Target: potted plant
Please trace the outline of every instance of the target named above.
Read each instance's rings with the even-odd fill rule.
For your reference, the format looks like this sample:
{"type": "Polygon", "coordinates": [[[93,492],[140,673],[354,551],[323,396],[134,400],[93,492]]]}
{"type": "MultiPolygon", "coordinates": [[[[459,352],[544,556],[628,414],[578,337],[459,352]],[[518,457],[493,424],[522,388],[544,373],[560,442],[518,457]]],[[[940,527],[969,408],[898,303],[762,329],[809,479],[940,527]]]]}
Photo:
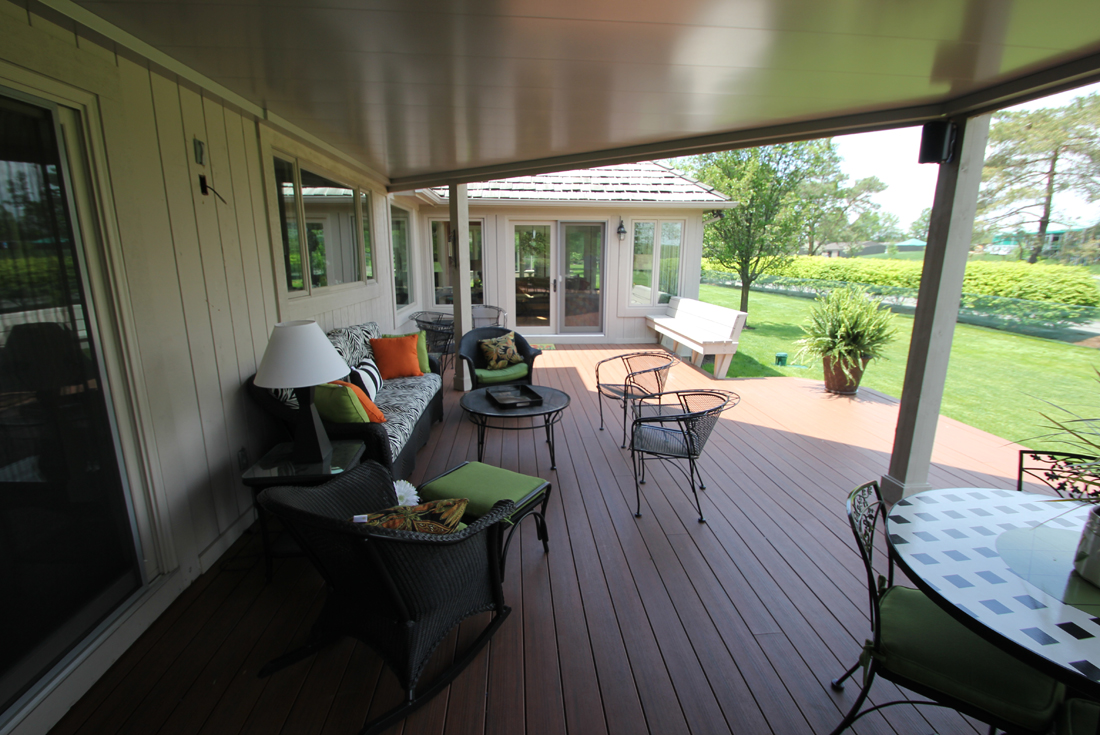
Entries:
{"type": "Polygon", "coordinates": [[[801,360],[802,356],[819,356],[823,359],[825,387],[828,392],[844,395],[856,394],[864,370],[870,360],[883,357],[883,348],[895,338],[896,330],[893,325],[893,314],[858,286],[849,285],[820,296],[810,314],[808,323],[801,327],[806,336],[795,343],[801,347],[795,359],[801,360]]]}

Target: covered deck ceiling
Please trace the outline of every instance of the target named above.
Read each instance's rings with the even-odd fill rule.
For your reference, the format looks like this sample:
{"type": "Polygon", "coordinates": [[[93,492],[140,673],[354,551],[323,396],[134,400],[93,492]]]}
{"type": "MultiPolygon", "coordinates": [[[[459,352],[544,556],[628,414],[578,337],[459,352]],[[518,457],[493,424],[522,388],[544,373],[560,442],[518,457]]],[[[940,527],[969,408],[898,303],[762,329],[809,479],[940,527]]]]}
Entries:
{"type": "Polygon", "coordinates": [[[1026,0],[757,0],[563,0],[551,3],[533,0],[335,0],[214,2],[195,0],[43,0],[64,17],[211,89],[255,115],[289,124],[380,174],[396,190],[664,157],[741,146],[915,124],[946,115],[972,114],[1097,79],[1100,67],[1100,4],[1092,0],[1060,0],[1055,4],[1026,0]]]}

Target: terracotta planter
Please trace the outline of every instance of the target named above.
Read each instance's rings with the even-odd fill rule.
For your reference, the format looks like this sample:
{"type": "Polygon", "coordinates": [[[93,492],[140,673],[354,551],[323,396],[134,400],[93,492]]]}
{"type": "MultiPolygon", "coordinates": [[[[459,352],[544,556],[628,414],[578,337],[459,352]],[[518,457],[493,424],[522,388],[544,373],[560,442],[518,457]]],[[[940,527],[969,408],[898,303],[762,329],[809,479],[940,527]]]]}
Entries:
{"type": "Polygon", "coordinates": [[[831,357],[823,357],[825,391],[841,395],[853,395],[857,393],[860,381],[869,359],[863,357],[861,364],[855,365],[850,364],[849,371],[851,377],[845,375],[840,362],[831,357]]]}

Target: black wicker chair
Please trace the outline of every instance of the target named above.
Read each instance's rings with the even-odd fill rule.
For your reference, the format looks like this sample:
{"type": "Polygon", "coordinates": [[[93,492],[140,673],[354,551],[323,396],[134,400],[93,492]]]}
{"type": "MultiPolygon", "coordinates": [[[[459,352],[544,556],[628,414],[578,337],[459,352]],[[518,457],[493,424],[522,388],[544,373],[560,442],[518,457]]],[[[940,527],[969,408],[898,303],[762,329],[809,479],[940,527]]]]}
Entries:
{"type": "Polygon", "coordinates": [[[260,494],[259,504],[281,520],[328,583],[328,598],[305,645],[268,663],[258,672],[261,678],[312,654],[345,636],[351,636],[373,648],[394,672],[405,692],[404,701],[382,716],[364,725],[363,734],[378,733],[410,714],[445,688],[472,660],[509,615],[510,608],[504,604],[501,566],[502,524],[516,509],[511,501],[502,501],[465,529],[445,536],[392,530],[350,522],[352,516],[397,505],[391,475],[381,464],[368,461],[320,487],[271,487],[260,494]],[[421,685],[420,678],[434,651],[453,628],[471,615],[493,612],[492,619],[472,644],[456,654],[453,663],[430,683],[421,685]]]}
{"type": "Polygon", "coordinates": [[[1019,457],[1017,490],[1022,491],[1026,476],[1037,479],[1063,497],[1086,497],[1100,494],[1100,458],[1088,455],[1062,452],[1033,451],[1025,449],[1019,451],[1019,457]]]}
{"type": "Polygon", "coordinates": [[[837,735],[868,713],[897,704],[919,704],[947,707],[991,725],[990,733],[998,728],[1010,733],[1047,732],[1066,691],[1063,686],[971,631],[919,590],[894,584],[894,559],[889,553],[886,575],[875,572],[874,563],[876,525],[886,516],[877,482],[869,482],[854,489],[847,499],[847,515],[866,571],[873,638],[866,643],[858,661],[831,685],[834,690],[842,690],[845,681],[864,666],[863,686],[852,707],[831,734],[837,735]],[[884,702],[860,711],[877,675],[933,701],[905,700],[884,702]]]}
{"type": "Polygon", "coordinates": [[[679,360],[674,354],[663,351],[645,351],[624,354],[602,360],[596,364],[596,377],[600,418],[600,430],[604,431],[603,403],[605,398],[621,403],[623,431],[622,447],[626,449],[627,412],[631,400],[660,393],[664,390],[668,375],[671,369],[679,360]],[[601,381],[601,367],[608,363],[620,363],[626,374],[622,383],[608,382],[607,373],[609,367],[604,367],[605,379],[601,381]]]}
{"type": "MultiPolygon", "coordinates": [[[[478,341],[496,337],[515,331],[504,327],[482,327],[470,331],[463,335],[459,344],[458,355],[465,363],[471,379],[473,390],[485,385],[479,381],[476,370],[480,369],[485,370],[488,365],[486,358],[479,346],[478,341]]],[[[524,377],[514,380],[495,384],[495,385],[518,384],[532,384],[532,380],[535,360],[541,354],[541,350],[532,347],[521,334],[515,332],[515,342],[517,350],[522,357],[528,368],[527,373],[524,377]]]]}
{"type": "Polygon", "coordinates": [[[636,489],[636,517],[640,517],[640,485],[645,484],[645,461],[654,459],[671,462],[689,481],[701,523],[705,522],[696,487],[696,479],[698,475],[698,489],[706,490],[696,466],[696,462],[722,412],[737,405],[741,399],[737,394],[727,391],[708,389],[663,392],[632,401],[635,417],[631,427],[630,449],[636,489]],[[688,460],[689,472],[684,472],[677,460],[688,460]]]}

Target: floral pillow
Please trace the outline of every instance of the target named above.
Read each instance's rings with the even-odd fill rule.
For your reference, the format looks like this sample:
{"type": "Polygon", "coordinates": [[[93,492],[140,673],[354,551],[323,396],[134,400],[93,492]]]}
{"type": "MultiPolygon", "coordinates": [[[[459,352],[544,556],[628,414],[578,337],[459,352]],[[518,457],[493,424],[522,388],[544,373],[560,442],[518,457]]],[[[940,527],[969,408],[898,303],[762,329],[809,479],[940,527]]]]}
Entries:
{"type": "Polygon", "coordinates": [[[487,361],[488,370],[498,370],[507,368],[509,365],[523,362],[522,356],[518,353],[515,343],[513,331],[498,337],[484,340],[479,340],[479,344],[487,361]]]}
{"type": "Polygon", "coordinates": [[[413,506],[395,506],[381,511],[352,517],[352,521],[394,530],[401,530],[435,534],[446,534],[454,532],[461,521],[469,499],[444,499],[427,502],[413,506]]]}

